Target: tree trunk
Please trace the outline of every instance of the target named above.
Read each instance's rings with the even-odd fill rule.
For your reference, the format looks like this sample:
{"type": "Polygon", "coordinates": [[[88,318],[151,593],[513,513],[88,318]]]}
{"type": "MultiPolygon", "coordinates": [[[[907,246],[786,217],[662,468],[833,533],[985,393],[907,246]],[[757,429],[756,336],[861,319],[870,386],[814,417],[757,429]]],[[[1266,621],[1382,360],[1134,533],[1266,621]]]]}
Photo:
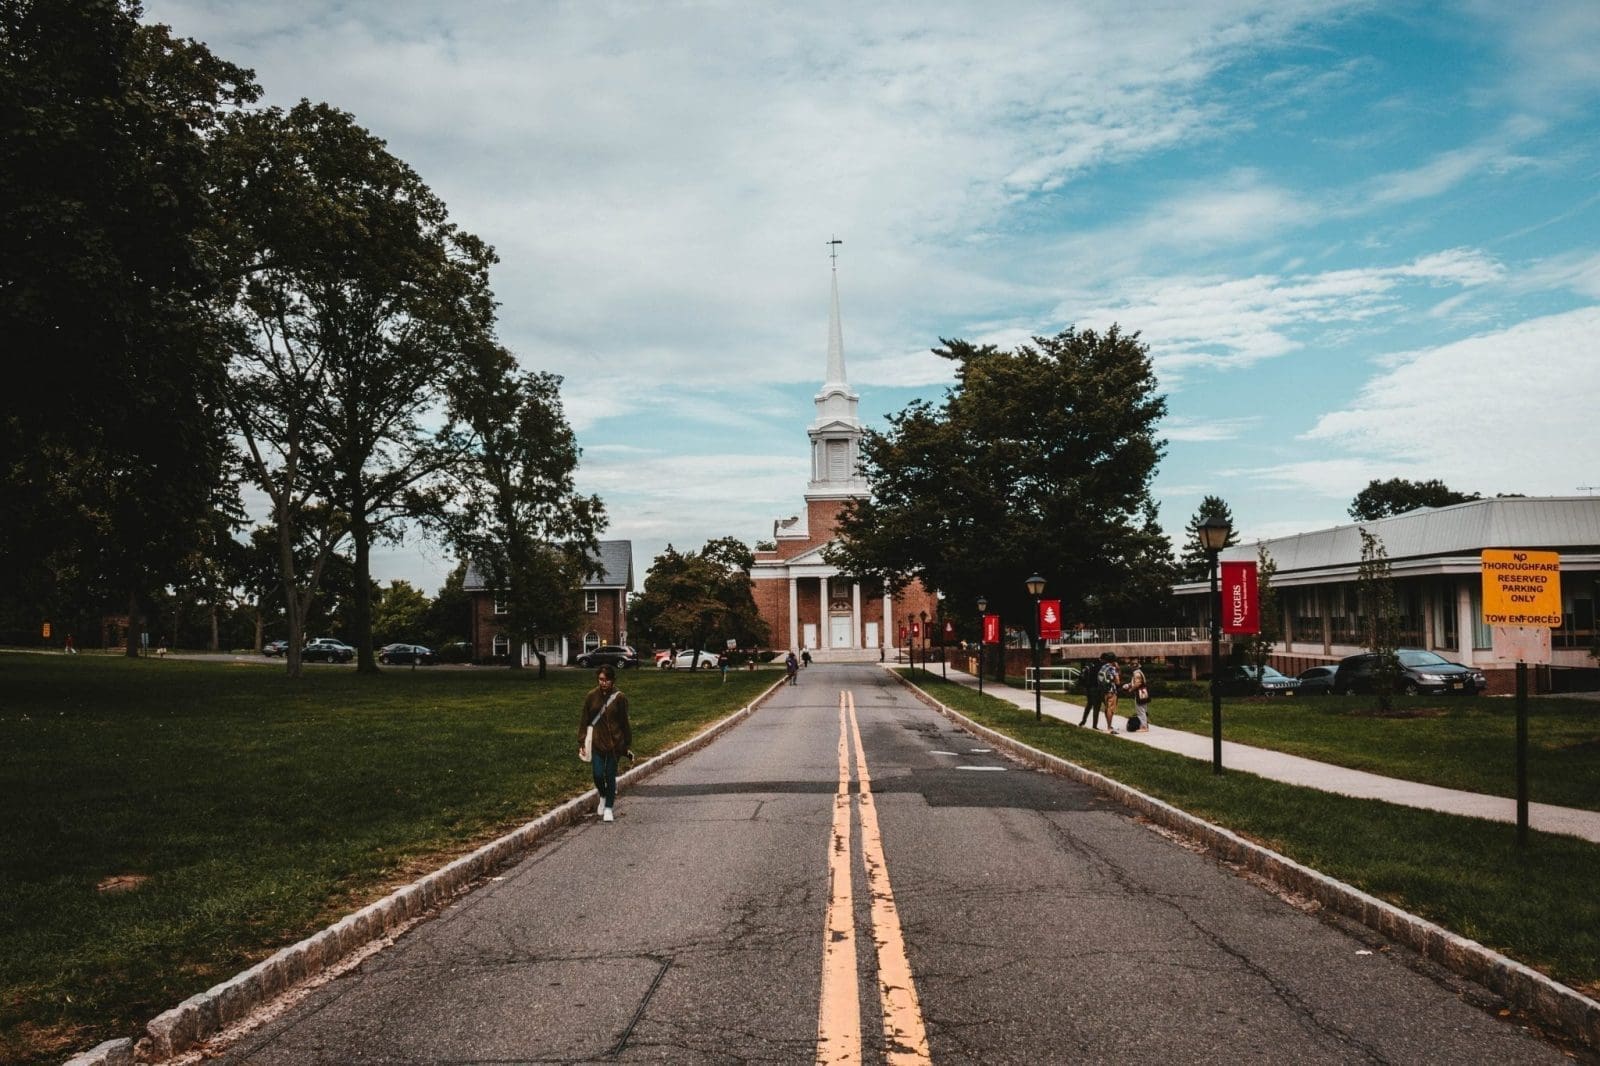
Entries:
{"type": "Polygon", "coordinates": [[[286,617],[288,632],[285,659],[287,677],[296,678],[302,677],[301,647],[304,642],[301,603],[296,591],[292,521],[285,506],[278,509],[279,559],[279,572],[283,585],[286,607],[286,617]]]}
{"type": "Polygon", "coordinates": [[[264,646],[264,615],[258,603],[254,611],[255,629],[254,649],[257,654],[261,654],[264,646]]]}
{"type": "Polygon", "coordinates": [[[211,632],[210,643],[210,651],[214,653],[220,651],[219,613],[217,605],[213,603],[210,609],[211,632]]]}
{"type": "Polygon", "coordinates": [[[546,672],[547,662],[546,655],[538,650],[536,646],[535,651],[535,655],[538,661],[538,679],[542,681],[546,679],[546,672]]]}
{"type": "Polygon", "coordinates": [[[143,631],[139,614],[139,599],[137,591],[130,590],[128,605],[128,634],[125,653],[126,657],[138,658],[140,651],[138,640],[143,631]]]}
{"type": "Polygon", "coordinates": [[[359,493],[352,491],[350,495],[351,513],[351,532],[354,549],[355,592],[353,621],[358,673],[375,674],[379,672],[372,647],[372,606],[370,572],[370,534],[359,493]]]}

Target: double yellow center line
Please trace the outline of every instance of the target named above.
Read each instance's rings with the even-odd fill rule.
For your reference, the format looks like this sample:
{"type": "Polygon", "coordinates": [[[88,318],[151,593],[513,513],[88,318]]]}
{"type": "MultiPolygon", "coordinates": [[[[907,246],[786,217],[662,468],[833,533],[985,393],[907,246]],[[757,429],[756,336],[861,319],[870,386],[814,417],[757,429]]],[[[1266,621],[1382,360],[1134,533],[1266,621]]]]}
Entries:
{"type": "Polygon", "coordinates": [[[818,1064],[860,1063],[862,1051],[861,1021],[853,908],[852,818],[850,753],[853,746],[860,783],[859,796],[862,853],[870,899],[886,1057],[890,1064],[930,1063],[927,1037],[889,879],[853,694],[847,690],[840,692],[838,759],[839,771],[829,852],[830,896],[826,919],[816,1059],[818,1064]]]}

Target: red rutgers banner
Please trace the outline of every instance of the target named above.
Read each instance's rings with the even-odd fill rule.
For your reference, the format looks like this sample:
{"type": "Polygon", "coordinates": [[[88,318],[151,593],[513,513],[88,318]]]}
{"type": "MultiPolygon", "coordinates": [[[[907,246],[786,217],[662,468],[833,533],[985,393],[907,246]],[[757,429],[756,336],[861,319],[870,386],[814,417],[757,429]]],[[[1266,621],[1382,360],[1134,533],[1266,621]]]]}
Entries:
{"type": "Polygon", "coordinates": [[[899,642],[904,644],[907,640],[909,635],[906,626],[902,625],[899,628],[899,642]]]}
{"type": "Polygon", "coordinates": [[[1061,612],[1059,598],[1039,601],[1038,631],[1041,641],[1061,640],[1061,612]]]}
{"type": "Polygon", "coordinates": [[[1260,632],[1260,622],[1257,577],[1257,564],[1253,562],[1222,562],[1220,566],[1221,631],[1230,634],[1256,634],[1260,632]]]}
{"type": "Polygon", "coordinates": [[[982,642],[987,645],[995,645],[1001,643],[1000,618],[999,614],[983,614],[982,642]]]}
{"type": "Polygon", "coordinates": [[[946,619],[943,625],[941,643],[947,643],[954,640],[955,635],[955,626],[953,621],[946,619]]]}

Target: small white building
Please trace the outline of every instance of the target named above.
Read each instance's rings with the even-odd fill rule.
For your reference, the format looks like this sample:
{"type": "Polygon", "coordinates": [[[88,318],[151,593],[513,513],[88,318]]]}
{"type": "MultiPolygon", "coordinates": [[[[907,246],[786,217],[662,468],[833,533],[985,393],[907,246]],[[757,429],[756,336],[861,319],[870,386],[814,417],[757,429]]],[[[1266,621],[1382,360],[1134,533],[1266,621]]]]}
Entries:
{"type": "MultiPolygon", "coordinates": [[[[1590,653],[1596,646],[1596,602],[1600,595],[1600,497],[1580,497],[1506,497],[1472,501],[1260,542],[1278,567],[1271,583],[1276,590],[1284,637],[1271,658],[1274,665],[1288,673],[1362,652],[1358,587],[1362,528],[1377,537],[1387,554],[1397,594],[1401,646],[1433,650],[1447,658],[1479,668],[1489,675],[1491,693],[1512,691],[1515,665],[1497,662],[1491,645],[1492,628],[1482,623],[1481,552],[1488,548],[1559,552],[1563,625],[1552,632],[1552,664],[1535,672],[1536,691],[1600,691],[1600,666],[1590,653]]],[[[1204,626],[1210,623],[1209,582],[1176,585],[1173,591],[1186,618],[1204,626]]],[[[1258,546],[1239,544],[1221,552],[1222,561],[1255,561],[1258,546]]]]}

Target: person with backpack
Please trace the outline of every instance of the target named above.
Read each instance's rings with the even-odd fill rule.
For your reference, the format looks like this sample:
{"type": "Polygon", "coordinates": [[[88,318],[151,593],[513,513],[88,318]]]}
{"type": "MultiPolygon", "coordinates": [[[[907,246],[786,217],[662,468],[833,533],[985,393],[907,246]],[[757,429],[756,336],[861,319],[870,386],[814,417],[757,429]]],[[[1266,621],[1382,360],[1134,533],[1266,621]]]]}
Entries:
{"type": "Polygon", "coordinates": [[[1121,682],[1120,671],[1117,658],[1113,652],[1102,652],[1102,661],[1099,671],[1099,683],[1103,692],[1102,709],[1106,722],[1106,733],[1115,733],[1113,717],[1118,703],[1118,694],[1121,682]]]}
{"type": "Polygon", "coordinates": [[[614,821],[617,769],[621,756],[633,759],[627,697],[615,688],[615,668],[609,664],[598,667],[596,687],[585,696],[578,726],[579,758],[590,763],[599,800],[596,811],[605,823],[614,821]]]}
{"type": "Polygon", "coordinates": [[[1085,726],[1093,718],[1094,728],[1098,729],[1099,716],[1104,694],[1099,675],[1099,664],[1092,660],[1087,660],[1081,667],[1078,680],[1080,688],[1085,697],[1084,711],[1079,723],[1080,727],[1085,726]]]}

